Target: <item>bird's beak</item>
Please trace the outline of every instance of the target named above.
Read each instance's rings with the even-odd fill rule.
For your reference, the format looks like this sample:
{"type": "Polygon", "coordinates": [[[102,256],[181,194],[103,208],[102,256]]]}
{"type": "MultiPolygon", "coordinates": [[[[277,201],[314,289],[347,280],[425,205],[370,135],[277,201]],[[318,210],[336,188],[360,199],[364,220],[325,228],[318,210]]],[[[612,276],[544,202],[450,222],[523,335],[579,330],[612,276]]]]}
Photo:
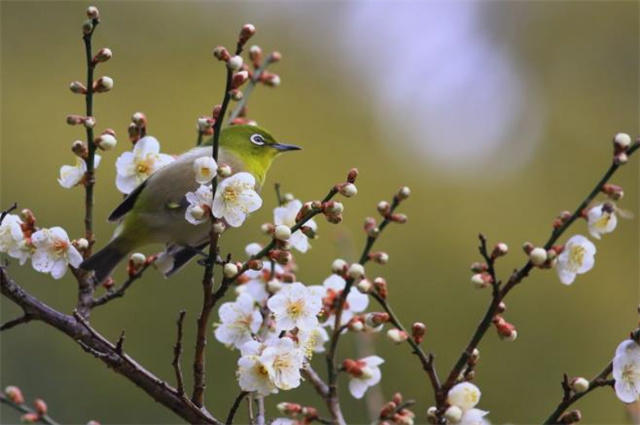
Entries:
{"type": "Polygon", "coordinates": [[[297,150],[301,150],[302,148],[296,145],[276,143],[270,146],[281,152],[288,151],[297,150]]]}

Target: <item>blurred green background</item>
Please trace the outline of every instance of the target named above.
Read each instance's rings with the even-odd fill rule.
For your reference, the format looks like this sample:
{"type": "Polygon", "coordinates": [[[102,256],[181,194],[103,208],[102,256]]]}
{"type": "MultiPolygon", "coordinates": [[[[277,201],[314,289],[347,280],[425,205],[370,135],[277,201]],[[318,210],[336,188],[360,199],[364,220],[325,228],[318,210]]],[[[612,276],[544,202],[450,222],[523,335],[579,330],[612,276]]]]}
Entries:
{"type": "MultiPolygon", "coordinates": [[[[250,102],[250,116],[283,140],[303,145],[305,150],[279,159],[268,178],[305,200],[318,199],[353,166],[359,167],[358,196],[347,201],[343,226],[320,223],[320,237],[309,254],[298,256],[301,281],[316,285],[328,275],[331,262],[337,255],[354,259],[362,246],[362,218],[375,213],[375,204],[406,183],[413,195],[401,208],[410,217],[407,225],[390,227],[377,247],[391,254],[388,266],[369,266],[369,274],[387,277],[394,307],[406,324],[419,319],[429,326],[425,346],[436,354],[438,371],[443,375],[455,360],[486,307],[490,294],[470,287],[468,265],[478,259],[476,235],[482,230],[492,242],[505,241],[512,253],[498,264],[503,277],[525,260],[519,248],[523,242],[544,243],[556,213],[576,206],[610,163],[610,137],[619,130],[638,135],[638,2],[471,2],[467,3],[265,2],[97,2],[103,20],[94,37],[96,48],[111,47],[115,57],[96,71],[115,79],[113,92],[96,96],[97,129],[116,128],[120,142],[115,152],[104,153],[96,190],[96,223],[99,247],[107,241],[114,227],[105,218],[121,197],[114,186],[116,156],[129,148],[125,130],[133,111],[146,112],[150,130],[168,154],[184,151],[195,143],[195,118],[208,113],[222,95],[223,67],[210,56],[216,44],[232,45],[239,27],[249,21],[259,28],[254,41],[266,50],[279,49],[285,58],[272,69],[283,77],[278,90],[259,87],[250,102]]],[[[520,335],[516,343],[501,342],[492,330],[482,343],[477,382],[483,392],[480,407],[491,412],[492,423],[534,423],[546,418],[560,398],[561,373],[591,377],[610,359],[617,344],[637,322],[638,282],[638,218],[619,222],[618,231],[599,240],[596,267],[569,287],[561,285],[553,272],[536,272],[508,298],[507,319],[516,324],[520,335]]],[[[2,87],[1,202],[5,207],[14,201],[34,211],[41,226],[61,225],[75,238],[82,233],[82,189],[63,190],[56,181],[60,165],[73,163],[70,142],[83,137],[82,129],[65,125],[66,114],[83,112],[83,99],[66,89],[70,81],[84,78],[84,59],[80,28],[88,2],[2,2],[2,87]]],[[[178,418],[84,352],[67,338],[37,322],[1,333],[1,385],[18,384],[29,400],[40,396],[49,403],[51,415],[63,423],[83,423],[92,418],[105,423],[177,423],[178,418]]],[[[189,385],[196,315],[200,305],[200,268],[193,263],[180,275],[166,281],[152,269],[121,299],[92,313],[92,324],[112,340],[126,328],[126,351],[159,376],[173,383],[171,360],[177,311],[187,309],[184,368],[189,385]]],[[[394,347],[382,335],[374,340],[376,351],[386,359],[380,388],[386,400],[397,390],[416,400],[417,423],[424,422],[426,408],[433,403],[432,392],[414,357],[403,347],[394,347]]],[[[216,416],[224,417],[238,390],[234,377],[236,354],[213,342],[207,347],[207,405],[216,416]]],[[[30,291],[60,311],[70,312],[75,302],[75,284],[68,274],[61,282],[12,263],[10,274],[30,291]]],[[[625,409],[610,390],[601,390],[578,403],[587,423],[625,423],[625,409]]],[[[258,225],[270,219],[275,200],[266,189],[264,206],[243,228],[224,234],[224,250],[241,256],[246,242],[263,241],[258,225]]],[[[638,161],[636,157],[614,179],[627,193],[620,205],[638,214],[638,161]]],[[[324,407],[307,384],[301,390],[268,397],[269,412],[275,417],[275,403],[284,399],[324,407]]],[[[353,400],[344,388],[340,398],[350,423],[367,423],[365,402],[353,400]]],[[[357,355],[356,339],[345,337],[339,358],[357,355]]],[[[16,317],[21,311],[2,298],[2,321],[16,317]]],[[[2,407],[1,422],[17,422],[17,414],[2,407]]],[[[586,234],[586,225],[579,221],[571,231],[586,234]]],[[[315,358],[316,367],[324,376],[323,359],[315,358]]]]}

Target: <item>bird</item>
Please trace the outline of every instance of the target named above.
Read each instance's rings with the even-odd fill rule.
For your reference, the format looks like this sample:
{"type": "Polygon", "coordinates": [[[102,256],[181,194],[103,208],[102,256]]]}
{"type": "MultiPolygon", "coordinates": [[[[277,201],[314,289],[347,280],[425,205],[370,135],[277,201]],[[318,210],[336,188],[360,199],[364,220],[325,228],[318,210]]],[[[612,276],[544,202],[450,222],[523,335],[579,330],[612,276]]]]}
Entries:
{"type": "MultiPolygon", "coordinates": [[[[209,243],[210,222],[194,225],[185,220],[185,213],[188,203],[185,197],[186,193],[195,191],[199,186],[195,178],[194,161],[199,158],[212,155],[212,147],[213,137],[204,143],[180,155],[173,161],[157,170],[135,188],[113,211],[107,219],[111,222],[118,221],[119,223],[110,242],[104,247],[78,266],[85,271],[93,271],[95,282],[102,283],[129,253],[145,245],[156,243],[165,243],[167,247],[165,252],[173,257],[173,266],[164,275],[169,276],[186,264],[209,243]]],[[[219,143],[218,162],[230,166],[233,172],[248,172],[256,179],[256,191],[260,191],[273,160],[283,152],[301,150],[299,146],[280,143],[265,129],[254,125],[233,125],[221,130],[219,143]]]]}

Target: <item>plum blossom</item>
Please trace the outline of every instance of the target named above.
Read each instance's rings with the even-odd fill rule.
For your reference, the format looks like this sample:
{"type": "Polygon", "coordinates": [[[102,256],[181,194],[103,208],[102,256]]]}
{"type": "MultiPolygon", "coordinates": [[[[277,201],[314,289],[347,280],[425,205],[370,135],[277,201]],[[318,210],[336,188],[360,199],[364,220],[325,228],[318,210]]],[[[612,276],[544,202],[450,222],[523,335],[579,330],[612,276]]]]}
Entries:
{"type": "Polygon", "coordinates": [[[194,225],[202,224],[209,218],[213,199],[212,190],[211,186],[207,185],[202,185],[194,192],[188,192],[184,195],[189,204],[186,209],[185,214],[185,219],[190,223],[194,225]]]}
{"type": "Polygon", "coordinates": [[[455,385],[448,391],[447,402],[451,405],[458,406],[463,412],[473,408],[478,404],[481,396],[481,392],[477,386],[469,382],[463,382],[455,385]]]}
{"type": "Polygon", "coordinates": [[[465,411],[462,416],[459,425],[490,425],[489,421],[484,417],[490,412],[475,408],[470,409],[465,411]]]}
{"type": "Polygon", "coordinates": [[[301,330],[311,330],[318,326],[318,320],[316,316],[320,311],[322,307],[322,301],[319,293],[305,286],[299,282],[285,285],[279,292],[268,300],[267,305],[273,313],[275,317],[275,325],[276,331],[290,330],[296,327],[301,330]]]}
{"type": "Polygon", "coordinates": [[[238,361],[238,367],[237,376],[240,388],[245,391],[255,392],[260,395],[265,396],[278,391],[271,378],[274,374],[271,359],[267,359],[262,355],[263,345],[256,341],[249,341],[243,345],[241,349],[242,355],[238,361]]]}
{"type": "Polygon", "coordinates": [[[588,211],[587,216],[589,233],[596,239],[601,239],[601,234],[611,233],[616,227],[617,223],[617,219],[613,205],[604,203],[606,204],[600,204],[593,207],[588,211]]]}
{"type": "MultiPolygon", "coordinates": [[[[63,165],[60,169],[60,176],[58,179],[59,184],[64,188],[71,188],[81,183],[87,169],[86,161],[76,156],[76,163],[74,166],[68,165],[63,165]]],[[[101,160],[101,156],[95,153],[94,160],[94,169],[98,167],[101,160]]]]}
{"type": "Polygon", "coordinates": [[[214,158],[210,156],[205,156],[195,159],[193,166],[195,174],[195,178],[196,182],[202,185],[209,184],[216,175],[218,166],[214,158]]]}
{"type": "Polygon", "coordinates": [[[573,283],[577,274],[582,274],[587,272],[593,268],[595,261],[594,257],[596,250],[595,245],[582,235],[574,235],[566,242],[564,250],[557,258],[557,264],[556,268],[560,281],[566,285],[573,283]]]}
{"type": "Polygon", "coordinates": [[[132,152],[125,152],[119,156],[116,162],[117,175],[116,180],[116,186],[122,193],[127,194],[131,192],[154,172],[160,168],[175,160],[172,156],[160,153],[160,145],[156,138],[150,136],[146,136],[137,141],[132,152]]]}
{"type": "Polygon", "coordinates": [[[28,259],[30,254],[30,250],[21,227],[22,221],[17,215],[11,214],[7,214],[0,225],[0,252],[6,253],[11,257],[19,260],[20,265],[23,265],[28,259]]]}
{"type": "Polygon", "coordinates": [[[261,356],[267,363],[271,365],[270,371],[272,380],[279,389],[286,390],[298,387],[301,381],[300,369],[303,367],[304,357],[302,350],[298,349],[293,341],[288,338],[273,339],[268,343],[261,356]]]}
{"type": "Polygon", "coordinates": [[[239,227],[244,221],[248,214],[260,208],[262,204],[262,200],[254,189],[256,183],[254,178],[251,174],[244,172],[240,172],[229,177],[223,180],[218,184],[212,207],[212,213],[215,217],[224,219],[231,227],[239,227]]]}
{"type": "MultiPolygon", "coordinates": [[[[347,282],[340,276],[336,274],[333,274],[325,279],[322,286],[315,286],[311,288],[318,288],[323,295],[323,303],[325,310],[331,314],[323,324],[333,327],[335,323],[335,317],[334,313],[337,306],[337,302],[347,282]]],[[[341,318],[341,325],[348,323],[354,315],[354,313],[361,313],[367,308],[369,300],[368,296],[357,290],[351,290],[347,296],[341,318]]]]}
{"type": "Polygon", "coordinates": [[[633,340],[629,339],[624,341],[618,345],[612,363],[613,364],[612,375],[615,380],[614,390],[617,396],[623,403],[630,403],[634,402],[640,398],[640,346],[633,340]]]}
{"type": "Polygon", "coordinates": [[[305,356],[310,359],[313,353],[321,353],[325,351],[324,345],[329,339],[328,333],[324,327],[320,326],[307,331],[299,331],[297,335],[298,341],[298,345],[303,351],[305,356]]]}
{"type": "MultiPolygon", "coordinates": [[[[252,297],[256,303],[263,304],[269,297],[269,293],[267,290],[267,283],[271,275],[271,267],[272,263],[268,261],[264,261],[262,270],[248,270],[242,275],[250,279],[245,283],[241,284],[236,287],[236,293],[241,294],[246,293],[252,297]]],[[[274,277],[276,278],[284,272],[283,268],[278,264],[273,264],[274,268],[274,277]]]]}
{"type": "Polygon", "coordinates": [[[294,419],[283,417],[279,417],[274,419],[271,423],[271,425],[298,425],[300,422],[294,419]]]}
{"type": "Polygon", "coordinates": [[[252,339],[252,335],[258,331],[262,323],[262,317],[254,302],[253,298],[247,294],[241,294],[235,302],[229,302],[222,304],[218,313],[222,323],[216,328],[214,333],[217,340],[224,344],[241,348],[244,344],[252,339]]]}
{"type": "Polygon", "coordinates": [[[83,260],[81,255],[71,243],[65,230],[60,227],[54,227],[49,229],[42,229],[34,233],[31,237],[31,241],[35,248],[32,258],[32,265],[35,270],[44,273],[50,273],[54,279],[60,279],[66,272],[68,264],[77,268],[83,260]]]}
{"type": "Polygon", "coordinates": [[[384,359],[376,355],[372,355],[355,361],[355,367],[354,367],[347,371],[351,376],[349,383],[349,390],[354,398],[359,399],[363,397],[368,388],[379,383],[381,379],[381,374],[379,366],[384,363],[384,359]]]}
{"type": "MultiPolygon", "coordinates": [[[[280,225],[284,225],[290,228],[296,224],[296,217],[302,206],[302,202],[296,199],[295,199],[282,206],[274,208],[274,223],[276,226],[280,225]]],[[[310,247],[310,245],[307,237],[301,230],[297,230],[288,238],[289,244],[302,253],[305,253],[310,247]]],[[[314,232],[317,228],[317,223],[312,219],[311,219],[305,223],[305,226],[310,227],[314,232]]]]}

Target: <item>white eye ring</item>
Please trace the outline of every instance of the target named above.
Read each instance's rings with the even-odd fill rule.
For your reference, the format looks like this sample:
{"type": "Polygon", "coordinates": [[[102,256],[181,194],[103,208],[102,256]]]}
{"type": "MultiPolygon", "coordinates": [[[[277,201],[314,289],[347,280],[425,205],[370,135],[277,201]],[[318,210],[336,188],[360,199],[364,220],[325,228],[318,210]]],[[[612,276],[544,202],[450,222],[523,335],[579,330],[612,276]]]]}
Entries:
{"type": "Polygon", "coordinates": [[[265,144],[264,138],[260,135],[260,134],[256,133],[250,136],[250,141],[255,144],[260,146],[265,144]]]}

